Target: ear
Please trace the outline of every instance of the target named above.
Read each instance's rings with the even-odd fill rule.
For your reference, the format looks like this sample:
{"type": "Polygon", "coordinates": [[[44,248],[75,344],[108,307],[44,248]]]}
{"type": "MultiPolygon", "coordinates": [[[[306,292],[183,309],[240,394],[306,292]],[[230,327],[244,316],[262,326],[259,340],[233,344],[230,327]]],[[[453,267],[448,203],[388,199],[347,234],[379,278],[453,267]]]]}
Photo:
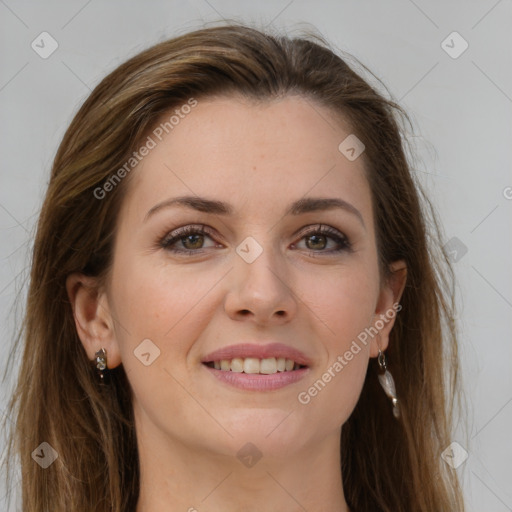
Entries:
{"type": "Polygon", "coordinates": [[[96,278],[77,273],[73,273],[66,278],[66,289],[72,308],[77,332],[89,359],[94,360],[95,354],[101,347],[107,351],[107,368],[114,368],[121,363],[120,353],[115,334],[114,327],[106,293],[99,289],[96,278]]]}
{"type": "Polygon", "coordinates": [[[370,351],[370,357],[377,357],[379,349],[384,352],[387,348],[389,343],[389,335],[395,322],[396,316],[401,308],[399,302],[406,284],[407,270],[407,266],[403,260],[398,260],[389,265],[390,274],[381,288],[378,299],[375,312],[373,326],[378,332],[372,339],[370,351]]]}

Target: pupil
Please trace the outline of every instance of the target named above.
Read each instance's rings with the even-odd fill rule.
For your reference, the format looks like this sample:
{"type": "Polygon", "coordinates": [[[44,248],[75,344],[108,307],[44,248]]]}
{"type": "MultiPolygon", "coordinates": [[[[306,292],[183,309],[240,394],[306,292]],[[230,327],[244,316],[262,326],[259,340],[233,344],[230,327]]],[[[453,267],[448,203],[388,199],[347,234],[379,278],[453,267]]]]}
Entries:
{"type": "MultiPolygon", "coordinates": [[[[323,248],[324,245],[325,247],[325,237],[323,235],[317,236],[319,235],[312,235],[308,238],[311,240],[312,239],[316,239],[318,241],[320,239],[324,239],[324,244],[319,248],[323,248]]],[[[315,242],[313,242],[313,246],[315,246],[315,242]]]]}
{"type": "MultiPolygon", "coordinates": [[[[194,235],[189,235],[186,237],[185,238],[185,243],[190,239],[197,238],[198,238],[202,235],[192,234],[194,235]]],[[[194,245],[194,242],[191,243],[194,245]]],[[[195,248],[199,248],[197,247],[192,247],[195,248]]]]}
{"type": "MultiPolygon", "coordinates": [[[[317,236],[319,235],[312,235],[308,237],[310,242],[313,241],[313,247],[320,248],[324,248],[325,246],[325,238],[323,235],[317,236]]],[[[185,244],[190,241],[194,247],[192,248],[197,248],[199,247],[195,247],[195,243],[197,243],[202,235],[194,234],[186,236],[185,239],[185,244]],[[192,240],[196,239],[195,242],[192,240]]]]}

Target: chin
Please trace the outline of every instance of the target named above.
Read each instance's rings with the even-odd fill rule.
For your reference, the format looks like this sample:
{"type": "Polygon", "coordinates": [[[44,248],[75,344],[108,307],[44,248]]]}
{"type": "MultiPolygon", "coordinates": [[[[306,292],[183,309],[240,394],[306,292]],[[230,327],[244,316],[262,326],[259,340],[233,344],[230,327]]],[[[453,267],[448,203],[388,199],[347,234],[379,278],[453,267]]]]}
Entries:
{"type": "Polygon", "coordinates": [[[221,417],[223,418],[222,425],[232,435],[223,437],[237,451],[248,442],[252,443],[263,452],[271,452],[275,455],[287,455],[293,447],[304,443],[307,430],[298,411],[293,411],[292,407],[284,408],[253,408],[237,409],[233,411],[226,411],[221,417]]]}

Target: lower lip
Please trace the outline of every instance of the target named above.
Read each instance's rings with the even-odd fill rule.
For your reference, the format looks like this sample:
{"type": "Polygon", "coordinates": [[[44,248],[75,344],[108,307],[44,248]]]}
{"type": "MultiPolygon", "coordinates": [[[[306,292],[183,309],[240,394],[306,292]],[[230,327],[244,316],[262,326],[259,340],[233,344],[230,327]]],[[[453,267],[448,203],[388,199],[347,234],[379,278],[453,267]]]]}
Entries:
{"type": "Polygon", "coordinates": [[[218,379],[223,382],[240,389],[259,391],[269,391],[279,389],[299,381],[309,372],[309,368],[303,368],[291,371],[279,372],[267,375],[259,374],[247,374],[242,372],[238,372],[219,370],[209,367],[203,364],[202,366],[218,379]]]}

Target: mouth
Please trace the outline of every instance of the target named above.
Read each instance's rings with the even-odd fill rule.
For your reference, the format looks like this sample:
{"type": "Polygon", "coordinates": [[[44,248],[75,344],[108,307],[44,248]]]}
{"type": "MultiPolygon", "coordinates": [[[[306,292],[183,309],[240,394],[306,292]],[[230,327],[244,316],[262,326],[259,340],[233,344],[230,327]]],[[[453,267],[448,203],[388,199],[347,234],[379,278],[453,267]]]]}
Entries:
{"type": "Polygon", "coordinates": [[[204,365],[212,369],[228,372],[251,374],[268,375],[284,372],[291,372],[307,368],[307,366],[298,363],[292,359],[280,357],[258,358],[248,357],[246,358],[241,358],[225,359],[203,362],[204,365]]]}
{"type": "Polygon", "coordinates": [[[203,368],[222,385],[247,391],[273,391],[293,384],[304,378],[311,372],[312,362],[304,353],[294,347],[280,343],[273,342],[265,344],[261,341],[257,343],[245,343],[221,348],[203,357],[201,361],[203,368]]]}

